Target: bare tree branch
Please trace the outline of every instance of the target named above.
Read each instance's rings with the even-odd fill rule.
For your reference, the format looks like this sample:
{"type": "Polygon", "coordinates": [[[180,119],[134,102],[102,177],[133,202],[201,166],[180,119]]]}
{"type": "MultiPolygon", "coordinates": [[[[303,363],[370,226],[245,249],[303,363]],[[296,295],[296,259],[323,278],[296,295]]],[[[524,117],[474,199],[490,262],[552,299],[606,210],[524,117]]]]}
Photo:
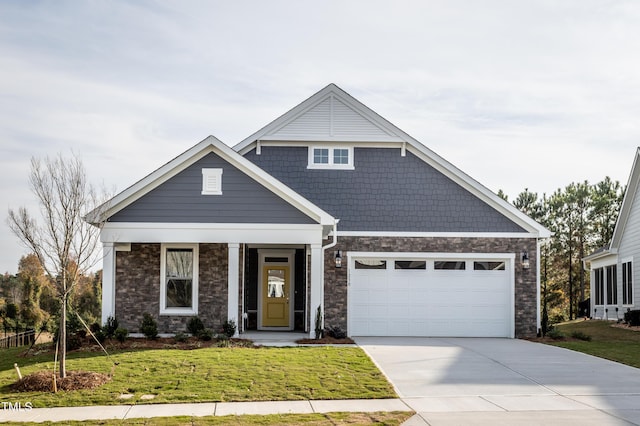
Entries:
{"type": "Polygon", "coordinates": [[[83,220],[82,214],[91,211],[107,198],[106,194],[99,199],[93,186],[87,182],[85,169],[80,159],[74,154],[68,159],[59,154],[55,158],[31,159],[30,186],[40,205],[41,223],[31,216],[23,206],[16,211],[10,209],[7,221],[11,230],[29,250],[35,253],[46,273],[54,280],[57,291],[62,300],[63,312],[61,316],[60,336],[63,353],[60,364],[60,373],[62,377],[66,373],[64,339],[66,338],[65,319],[66,302],[69,294],[79,281],[80,276],[87,273],[99,260],[99,238],[100,224],[94,226],[83,220]]]}

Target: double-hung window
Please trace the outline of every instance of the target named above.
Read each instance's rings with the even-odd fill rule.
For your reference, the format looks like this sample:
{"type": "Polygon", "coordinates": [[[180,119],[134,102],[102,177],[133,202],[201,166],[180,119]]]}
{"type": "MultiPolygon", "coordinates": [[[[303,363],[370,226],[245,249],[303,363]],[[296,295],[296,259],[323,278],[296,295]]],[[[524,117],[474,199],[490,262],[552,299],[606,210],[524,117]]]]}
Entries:
{"type": "Polygon", "coordinates": [[[594,283],[595,301],[595,305],[604,305],[604,268],[597,268],[594,272],[594,283]]]}
{"type": "Polygon", "coordinates": [[[633,270],[632,261],[622,262],[622,287],[623,305],[633,305],[633,270]]]}
{"type": "Polygon", "coordinates": [[[609,305],[617,305],[617,265],[606,266],[607,284],[607,290],[606,299],[607,297],[606,304],[609,305]]]}
{"type": "Polygon", "coordinates": [[[309,146],[308,163],[308,169],[353,169],[353,147],[322,146],[309,146]]]}
{"type": "Polygon", "coordinates": [[[198,244],[162,244],[160,300],[160,314],[169,315],[196,315],[198,310],[198,244]]]}

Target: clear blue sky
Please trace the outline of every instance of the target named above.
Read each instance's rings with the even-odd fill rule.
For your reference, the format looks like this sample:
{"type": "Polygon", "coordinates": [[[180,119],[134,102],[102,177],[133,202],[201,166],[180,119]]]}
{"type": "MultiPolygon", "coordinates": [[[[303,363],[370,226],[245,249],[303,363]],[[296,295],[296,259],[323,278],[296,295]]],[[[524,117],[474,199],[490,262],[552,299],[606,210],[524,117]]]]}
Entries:
{"type": "Polygon", "coordinates": [[[26,252],[6,227],[6,210],[24,205],[37,212],[27,183],[30,158],[74,151],[84,160],[91,182],[120,191],[211,134],[232,146],[332,81],[495,192],[502,188],[512,199],[524,188],[547,194],[576,180],[599,181],[607,175],[626,184],[635,148],[640,144],[640,2],[636,1],[298,1],[58,1],[0,1],[0,200],[4,205],[0,227],[0,271],[16,272],[19,258],[26,252]]]}

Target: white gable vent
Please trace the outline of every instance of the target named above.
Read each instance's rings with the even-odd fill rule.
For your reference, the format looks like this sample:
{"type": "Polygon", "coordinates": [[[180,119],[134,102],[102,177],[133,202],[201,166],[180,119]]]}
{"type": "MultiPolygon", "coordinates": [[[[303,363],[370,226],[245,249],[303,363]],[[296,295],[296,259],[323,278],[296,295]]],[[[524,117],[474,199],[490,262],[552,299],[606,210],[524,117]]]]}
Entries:
{"type": "Polygon", "coordinates": [[[202,171],[203,180],[202,187],[202,195],[222,195],[222,177],[223,169],[219,168],[203,168],[202,171]]]}

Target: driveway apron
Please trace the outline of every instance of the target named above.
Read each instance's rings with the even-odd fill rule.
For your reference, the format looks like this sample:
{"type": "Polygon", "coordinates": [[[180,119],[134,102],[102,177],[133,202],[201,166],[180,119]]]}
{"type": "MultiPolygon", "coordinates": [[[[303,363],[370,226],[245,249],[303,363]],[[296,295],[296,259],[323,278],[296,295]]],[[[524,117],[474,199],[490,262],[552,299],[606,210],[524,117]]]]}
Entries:
{"type": "Polygon", "coordinates": [[[476,424],[498,425],[503,424],[532,425],[546,424],[561,425],[640,425],[640,369],[564,349],[522,340],[481,338],[443,338],[357,337],[356,341],[368,354],[388,378],[404,402],[418,413],[407,424],[451,425],[476,424]]]}

